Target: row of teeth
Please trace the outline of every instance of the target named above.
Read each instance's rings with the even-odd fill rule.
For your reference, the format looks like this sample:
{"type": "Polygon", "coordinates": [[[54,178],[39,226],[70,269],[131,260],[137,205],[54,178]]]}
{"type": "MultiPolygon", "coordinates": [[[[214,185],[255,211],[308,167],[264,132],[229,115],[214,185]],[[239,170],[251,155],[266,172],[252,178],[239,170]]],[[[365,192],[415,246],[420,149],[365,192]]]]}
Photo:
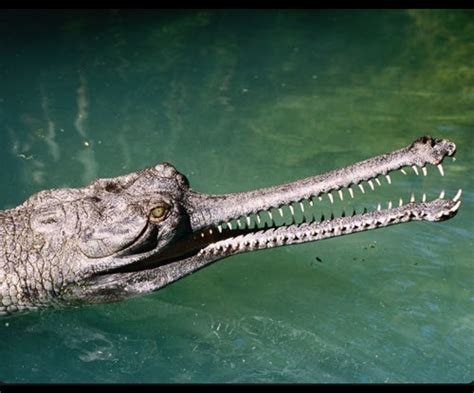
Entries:
{"type": "MultiPolygon", "coordinates": [[[[252,229],[255,224],[259,227],[264,220],[260,215],[266,214],[270,222],[271,226],[275,226],[275,222],[273,214],[270,210],[263,210],[257,213],[241,217],[237,219],[232,219],[227,222],[219,224],[215,227],[205,229],[196,236],[204,238],[207,234],[212,235],[217,232],[221,233],[225,230],[234,230],[238,229],[243,230],[248,229],[252,229]],[[251,215],[255,217],[254,223],[252,223],[251,215]]],[[[314,216],[312,220],[307,220],[305,216],[305,202],[311,207],[315,206],[314,205],[313,197],[297,202],[303,221],[315,221],[314,216]]],[[[275,208],[275,212],[278,212],[280,219],[284,219],[283,207],[287,206],[291,214],[292,225],[295,223],[295,207],[291,204],[288,204],[275,208]]],[[[374,180],[378,187],[382,185],[378,177],[366,181],[373,192],[375,191],[374,180]]],[[[331,204],[334,204],[334,197],[331,191],[324,195],[327,195],[331,204]]],[[[338,189],[337,193],[341,201],[345,200],[342,189],[338,189]]],[[[444,170],[441,162],[437,167],[441,176],[444,176],[444,170]]],[[[352,200],[354,197],[354,191],[350,185],[347,190],[352,200]]],[[[419,171],[417,165],[411,165],[415,175],[419,175],[419,171]]],[[[362,183],[356,184],[362,193],[365,194],[365,189],[362,183]]],[[[390,175],[386,173],[385,177],[388,184],[393,184],[390,175]]],[[[425,177],[428,173],[426,166],[422,166],[421,171],[425,177]]],[[[409,203],[415,203],[415,196],[412,192],[409,203]]],[[[426,202],[427,197],[424,192],[421,198],[421,202],[426,202]]],[[[456,196],[453,200],[456,201],[460,198],[461,190],[459,190],[456,196]]],[[[391,200],[387,204],[387,208],[391,209],[394,205],[391,200]]],[[[406,169],[402,168],[399,171],[404,175],[408,175],[406,169]]],[[[439,199],[443,199],[445,195],[444,189],[439,195],[439,199]]],[[[400,198],[398,202],[398,206],[402,206],[404,201],[400,198]]],[[[376,210],[381,210],[383,206],[379,203],[376,210]]],[[[322,195],[317,196],[319,201],[322,201],[322,195]]],[[[324,221],[324,214],[320,219],[324,221]]],[[[342,216],[346,215],[343,211],[342,216]]],[[[356,213],[354,209],[353,215],[356,213]]]]}
{"type": "MultiPolygon", "coordinates": [[[[413,218],[418,219],[423,219],[425,212],[418,210],[404,210],[393,209],[390,215],[385,215],[381,217],[372,216],[372,219],[362,222],[354,222],[341,217],[336,223],[328,221],[322,223],[316,227],[306,223],[299,226],[297,231],[293,231],[289,233],[281,231],[283,227],[272,228],[255,232],[241,234],[235,237],[227,238],[210,244],[205,248],[200,250],[198,254],[211,254],[218,255],[226,251],[230,251],[269,248],[290,243],[291,244],[318,240],[385,226],[401,222],[406,222],[413,218]]],[[[461,192],[459,191],[453,200],[458,200],[449,210],[450,213],[457,211],[461,203],[459,199],[461,192]]]]}
{"type": "MultiPolygon", "coordinates": [[[[230,230],[242,229],[240,230],[252,229],[252,223],[250,217],[246,215],[244,225],[241,220],[236,220],[238,225],[234,228],[229,221],[225,226],[219,225],[215,228],[210,228],[200,232],[200,237],[204,238],[207,234],[212,235],[217,232],[222,233],[227,228],[230,230]]],[[[459,199],[460,199],[462,192],[460,188],[452,201],[457,202],[454,210],[457,210],[458,205],[461,203],[459,199]]],[[[292,213],[293,225],[295,222],[294,208],[291,205],[287,205],[292,213]]],[[[275,225],[271,211],[265,211],[272,222],[272,226],[275,225]]],[[[391,201],[387,201],[387,209],[391,209],[396,205],[391,201]]],[[[415,203],[416,201],[415,196],[412,192],[409,203],[415,203]]],[[[426,202],[427,198],[424,192],[421,199],[422,204],[426,202]]],[[[445,195],[444,189],[439,195],[439,199],[444,199],[445,195]]],[[[403,206],[403,199],[399,198],[398,207],[403,206]]],[[[261,219],[258,214],[254,216],[257,217],[257,223],[261,224],[261,219]]],[[[377,212],[383,208],[380,202],[377,206],[377,212]]],[[[323,213],[318,221],[323,221],[326,219],[323,213]]],[[[279,207],[280,216],[283,220],[283,211],[279,207]]],[[[347,216],[343,210],[341,217],[347,216]]],[[[331,220],[335,218],[333,212],[331,215],[331,220]]],[[[357,212],[354,210],[352,214],[354,216],[357,212]]],[[[368,212],[365,208],[364,213],[368,212]]],[[[301,212],[304,212],[303,208],[301,212]]]]}

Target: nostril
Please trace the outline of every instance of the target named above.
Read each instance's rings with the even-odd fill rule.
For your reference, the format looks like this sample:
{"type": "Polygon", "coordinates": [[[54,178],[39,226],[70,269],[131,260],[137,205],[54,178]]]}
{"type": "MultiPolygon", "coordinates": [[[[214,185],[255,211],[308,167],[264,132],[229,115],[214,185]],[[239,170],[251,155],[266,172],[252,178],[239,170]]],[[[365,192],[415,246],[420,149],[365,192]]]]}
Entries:
{"type": "Polygon", "coordinates": [[[430,144],[432,148],[435,144],[439,141],[437,141],[430,136],[428,135],[427,135],[419,138],[418,141],[423,144],[430,144]]]}
{"type": "Polygon", "coordinates": [[[429,142],[429,138],[430,139],[428,136],[424,136],[420,138],[420,142],[425,144],[425,143],[429,142]]]}
{"type": "Polygon", "coordinates": [[[104,187],[105,191],[113,193],[118,193],[120,190],[120,186],[116,183],[112,182],[108,182],[104,187]]]}
{"type": "Polygon", "coordinates": [[[448,153],[450,156],[454,154],[456,151],[456,145],[454,143],[450,142],[448,149],[449,149],[449,153],[448,153]]]}

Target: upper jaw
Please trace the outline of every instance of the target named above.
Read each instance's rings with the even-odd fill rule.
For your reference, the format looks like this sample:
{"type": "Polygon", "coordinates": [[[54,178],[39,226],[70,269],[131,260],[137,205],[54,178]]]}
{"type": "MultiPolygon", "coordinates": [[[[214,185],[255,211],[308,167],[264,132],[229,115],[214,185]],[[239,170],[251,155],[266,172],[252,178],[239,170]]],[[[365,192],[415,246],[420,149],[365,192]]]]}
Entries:
{"type": "Polygon", "coordinates": [[[343,168],[328,172],[324,174],[277,186],[239,193],[219,195],[207,195],[194,192],[189,192],[187,196],[187,202],[192,230],[196,231],[213,226],[221,225],[235,219],[293,203],[306,200],[336,191],[353,193],[351,186],[358,186],[363,188],[365,181],[372,187],[372,182],[379,176],[385,176],[388,182],[391,182],[390,172],[403,169],[405,167],[412,167],[416,170],[425,168],[426,164],[437,165],[443,175],[443,168],[440,164],[446,156],[453,156],[457,150],[454,143],[446,139],[435,139],[429,136],[422,136],[408,146],[390,153],[380,155],[343,168]]]}

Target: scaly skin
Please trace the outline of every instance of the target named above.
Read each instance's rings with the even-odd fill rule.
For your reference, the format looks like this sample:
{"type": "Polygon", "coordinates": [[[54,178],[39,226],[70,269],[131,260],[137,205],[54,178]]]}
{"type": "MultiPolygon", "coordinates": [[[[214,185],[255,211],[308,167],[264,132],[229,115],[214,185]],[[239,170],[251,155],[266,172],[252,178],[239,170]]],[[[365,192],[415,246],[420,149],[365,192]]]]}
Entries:
{"type": "Polygon", "coordinates": [[[235,194],[207,195],[192,191],[186,178],[172,166],[166,163],[120,177],[97,180],[85,188],[45,190],[32,196],[20,206],[0,213],[0,315],[43,307],[115,301],[156,290],[215,261],[238,253],[325,239],[415,220],[438,221],[450,218],[458,212],[460,192],[452,199],[439,198],[429,202],[416,203],[412,201],[402,206],[352,216],[320,221],[314,219],[298,224],[276,226],[272,215],[285,205],[293,213],[296,205],[301,209],[312,205],[312,198],[327,195],[332,200],[334,194],[353,193],[351,186],[363,187],[363,182],[371,182],[378,176],[413,165],[423,169],[426,164],[439,165],[446,156],[453,156],[457,147],[448,140],[423,137],[405,148],[366,160],[344,168],[284,185],[235,194]]]}

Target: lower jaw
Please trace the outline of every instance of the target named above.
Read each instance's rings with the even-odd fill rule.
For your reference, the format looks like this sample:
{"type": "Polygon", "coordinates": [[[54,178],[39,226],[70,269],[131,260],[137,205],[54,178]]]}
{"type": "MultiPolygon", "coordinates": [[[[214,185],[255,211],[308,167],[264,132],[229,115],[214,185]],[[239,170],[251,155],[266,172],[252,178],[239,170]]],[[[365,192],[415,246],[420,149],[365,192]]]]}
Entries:
{"type": "Polygon", "coordinates": [[[438,199],[428,202],[417,203],[413,202],[398,207],[364,213],[345,217],[333,218],[326,220],[260,229],[230,230],[209,229],[195,236],[201,239],[204,245],[206,240],[210,243],[198,252],[198,256],[211,255],[218,256],[294,244],[316,241],[389,226],[410,221],[442,221],[452,217],[457,213],[460,203],[460,191],[454,199],[438,199]]]}

